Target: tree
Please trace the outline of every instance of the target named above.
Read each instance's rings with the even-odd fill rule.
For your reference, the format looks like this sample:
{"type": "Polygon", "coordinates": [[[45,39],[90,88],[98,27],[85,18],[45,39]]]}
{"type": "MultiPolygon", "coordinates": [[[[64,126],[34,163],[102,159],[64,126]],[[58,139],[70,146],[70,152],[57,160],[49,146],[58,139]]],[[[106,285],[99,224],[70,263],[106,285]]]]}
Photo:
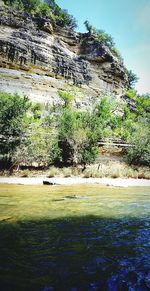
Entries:
{"type": "Polygon", "coordinates": [[[136,74],[131,71],[133,70],[127,70],[127,76],[128,78],[126,87],[128,88],[126,89],[132,89],[136,86],[135,85],[139,79],[136,74]]]}
{"type": "Polygon", "coordinates": [[[91,34],[95,32],[95,28],[92,26],[88,20],[87,19],[84,23],[85,26],[89,34],[91,34]]]}
{"type": "Polygon", "coordinates": [[[20,143],[22,139],[26,129],[26,124],[25,120],[26,116],[26,113],[29,108],[31,104],[28,99],[27,97],[21,97],[17,94],[12,95],[12,94],[2,92],[1,94],[0,92],[0,147],[0,153],[3,154],[7,154],[12,155],[16,148],[20,143]]]}
{"type": "Polygon", "coordinates": [[[37,13],[47,16],[50,16],[51,14],[51,9],[47,3],[46,2],[43,2],[39,3],[39,4],[37,8],[37,13]]]}
{"type": "Polygon", "coordinates": [[[77,22],[75,18],[73,17],[75,16],[70,15],[67,10],[62,10],[59,6],[55,6],[54,12],[56,24],[62,27],[70,27],[68,28],[75,30],[73,29],[77,28],[77,22]]]}
{"type": "Polygon", "coordinates": [[[98,40],[102,42],[107,46],[110,48],[113,48],[115,45],[115,43],[112,36],[107,33],[103,30],[96,30],[97,38],[98,40]]]}
{"type": "Polygon", "coordinates": [[[55,160],[58,160],[59,153],[58,142],[57,138],[53,133],[51,128],[42,124],[42,119],[37,122],[33,123],[32,124],[31,128],[29,129],[26,137],[18,147],[17,147],[15,152],[13,156],[13,160],[19,164],[21,163],[29,166],[34,165],[46,167],[51,164],[55,162],[55,160]]]}
{"type": "Polygon", "coordinates": [[[121,63],[125,63],[124,62],[123,58],[119,50],[114,46],[111,47],[111,52],[112,52],[114,56],[116,56],[118,60],[120,60],[121,63]]]}
{"type": "Polygon", "coordinates": [[[146,93],[148,94],[145,94],[137,96],[136,102],[137,110],[137,114],[144,117],[145,119],[149,120],[150,118],[150,94],[146,93]]]}
{"type": "MultiPolygon", "coordinates": [[[[95,34],[96,39],[101,42],[103,43],[111,49],[112,48],[114,50],[115,43],[112,36],[107,33],[103,30],[97,29],[92,26],[88,20],[87,19],[84,23],[85,26],[89,34],[95,34]]],[[[116,48],[115,51],[116,53],[116,48]]]]}
{"type": "Polygon", "coordinates": [[[145,165],[149,166],[150,162],[150,131],[148,123],[141,117],[140,117],[136,123],[134,125],[134,130],[130,136],[129,137],[127,141],[132,144],[132,147],[129,147],[127,150],[125,157],[126,161],[130,164],[138,164],[145,165]]]}
{"type": "Polygon", "coordinates": [[[19,10],[24,10],[24,6],[23,5],[22,0],[4,0],[4,3],[7,5],[19,10]]]}

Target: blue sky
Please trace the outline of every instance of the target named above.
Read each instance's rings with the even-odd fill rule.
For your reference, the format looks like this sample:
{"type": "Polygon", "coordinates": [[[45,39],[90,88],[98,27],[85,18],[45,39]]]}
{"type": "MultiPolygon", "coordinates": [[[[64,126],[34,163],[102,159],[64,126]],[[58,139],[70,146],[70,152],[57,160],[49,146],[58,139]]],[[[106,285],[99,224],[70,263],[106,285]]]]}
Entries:
{"type": "Polygon", "coordinates": [[[136,87],[139,93],[143,93],[150,92],[150,0],[70,0],[56,0],[57,4],[62,8],[67,9],[69,13],[74,15],[78,22],[78,30],[84,32],[85,30],[83,23],[87,18],[92,25],[99,29],[104,29],[108,33],[112,35],[116,43],[116,46],[120,51],[124,59],[125,64],[127,68],[132,70],[140,78],[136,87]]]}

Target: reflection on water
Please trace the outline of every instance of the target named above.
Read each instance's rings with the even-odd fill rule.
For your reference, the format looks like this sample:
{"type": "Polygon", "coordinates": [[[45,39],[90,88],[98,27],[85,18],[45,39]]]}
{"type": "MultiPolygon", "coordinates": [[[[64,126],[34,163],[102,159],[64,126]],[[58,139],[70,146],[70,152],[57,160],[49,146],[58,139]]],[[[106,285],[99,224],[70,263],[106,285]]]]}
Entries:
{"type": "Polygon", "coordinates": [[[95,186],[67,186],[63,187],[47,186],[19,186],[1,185],[0,188],[0,251],[0,290],[39,290],[43,291],[62,290],[70,291],[83,290],[133,290],[141,291],[150,289],[150,259],[149,255],[150,237],[149,200],[149,190],[147,187],[143,188],[114,188],[95,186]]]}

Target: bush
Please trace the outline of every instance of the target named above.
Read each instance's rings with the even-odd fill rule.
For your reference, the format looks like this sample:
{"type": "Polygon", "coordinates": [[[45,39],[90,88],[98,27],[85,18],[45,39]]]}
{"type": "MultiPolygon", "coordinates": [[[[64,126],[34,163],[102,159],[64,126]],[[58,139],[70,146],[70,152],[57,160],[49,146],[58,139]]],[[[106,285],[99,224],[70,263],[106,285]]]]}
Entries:
{"type": "Polygon", "coordinates": [[[61,170],[63,177],[71,177],[72,175],[72,169],[70,168],[62,168],[62,172],[61,170]]]}
{"type": "Polygon", "coordinates": [[[23,170],[22,172],[21,170],[20,176],[23,177],[29,177],[29,175],[30,171],[28,170],[23,170]]]}
{"type": "Polygon", "coordinates": [[[59,175],[59,169],[53,166],[53,167],[50,168],[47,175],[48,178],[51,178],[59,175]]]}
{"type": "Polygon", "coordinates": [[[83,173],[83,178],[89,178],[93,177],[93,171],[90,169],[85,169],[83,173]]]}

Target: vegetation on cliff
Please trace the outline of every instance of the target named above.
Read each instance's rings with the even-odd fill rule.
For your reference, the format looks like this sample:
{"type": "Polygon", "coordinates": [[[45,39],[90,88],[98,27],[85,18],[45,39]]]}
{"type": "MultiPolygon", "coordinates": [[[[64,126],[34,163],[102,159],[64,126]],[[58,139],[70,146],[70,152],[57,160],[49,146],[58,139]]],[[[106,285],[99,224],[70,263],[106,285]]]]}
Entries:
{"type": "MultiPolygon", "coordinates": [[[[104,31],[105,30],[100,29],[96,29],[87,19],[84,23],[86,29],[90,35],[94,35],[96,40],[103,44],[110,49],[111,53],[122,63],[124,62],[123,59],[123,58],[120,52],[117,48],[114,40],[112,36],[104,31]]],[[[126,88],[129,89],[133,89],[135,85],[138,80],[138,79],[137,75],[133,72],[131,71],[133,70],[128,70],[126,67],[125,70],[127,75],[127,79],[126,88]]]]}
{"type": "Polygon", "coordinates": [[[4,0],[4,3],[7,5],[19,10],[23,11],[37,15],[42,16],[49,16],[53,22],[62,27],[67,26],[73,29],[77,27],[77,24],[76,19],[65,10],[61,9],[55,2],[55,0],[43,0],[45,1],[39,0],[4,0]]]}

